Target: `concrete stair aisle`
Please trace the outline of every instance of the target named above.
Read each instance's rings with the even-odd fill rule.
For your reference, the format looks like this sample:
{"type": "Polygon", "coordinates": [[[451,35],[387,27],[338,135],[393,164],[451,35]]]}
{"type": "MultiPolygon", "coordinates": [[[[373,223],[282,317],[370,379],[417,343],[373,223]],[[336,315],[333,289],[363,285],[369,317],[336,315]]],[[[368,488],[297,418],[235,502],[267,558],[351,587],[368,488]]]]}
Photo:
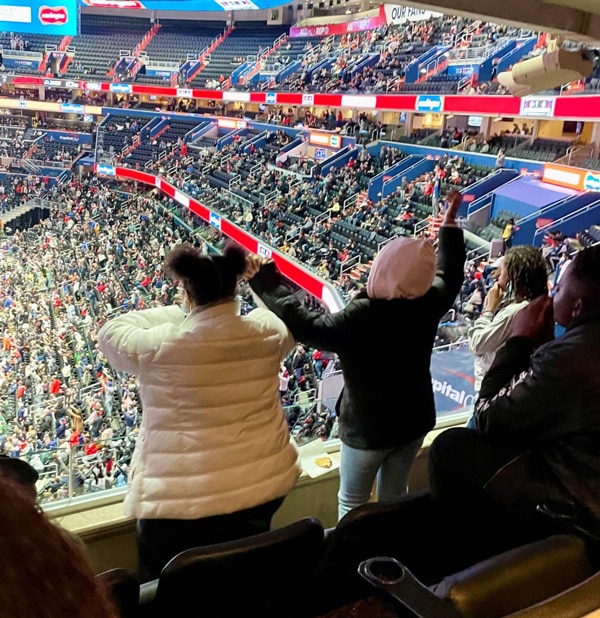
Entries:
{"type": "Polygon", "coordinates": [[[0,214],[0,219],[3,227],[15,219],[28,212],[36,208],[41,206],[41,202],[37,200],[29,200],[24,204],[5,213],[0,214]]]}
{"type": "Polygon", "coordinates": [[[373,261],[371,260],[365,264],[360,263],[348,273],[349,278],[356,282],[360,282],[363,278],[367,277],[373,263],[373,261]]]}
{"type": "MultiPolygon", "coordinates": [[[[131,53],[131,57],[138,58],[140,53],[144,51],[155,36],[160,28],[160,23],[155,23],[150,29],[143,37],[142,39],[131,53]]],[[[116,69],[122,58],[118,58],[107,74],[110,77],[114,77],[116,69]]]]}
{"type": "Polygon", "coordinates": [[[431,215],[427,218],[428,224],[428,231],[430,239],[436,239],[438,236],[440,227],[443,219],[443,215],[438,215],[436,218],[431,215]]]}

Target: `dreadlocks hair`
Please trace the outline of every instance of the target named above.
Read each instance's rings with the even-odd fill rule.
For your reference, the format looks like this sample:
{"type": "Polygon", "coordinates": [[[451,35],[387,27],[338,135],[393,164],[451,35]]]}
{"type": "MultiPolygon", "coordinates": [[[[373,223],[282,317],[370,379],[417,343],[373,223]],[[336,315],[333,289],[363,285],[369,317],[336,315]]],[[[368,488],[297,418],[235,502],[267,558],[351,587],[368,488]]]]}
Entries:
{"type": "Polygon", "coordinates": [[[531,245],[511,247],[506,253],[504,260],[507,273],[507,278],[512,290],[512,301],[531,300],[548,293],[548,277],[546,265],[540,251],[531,245]]]}

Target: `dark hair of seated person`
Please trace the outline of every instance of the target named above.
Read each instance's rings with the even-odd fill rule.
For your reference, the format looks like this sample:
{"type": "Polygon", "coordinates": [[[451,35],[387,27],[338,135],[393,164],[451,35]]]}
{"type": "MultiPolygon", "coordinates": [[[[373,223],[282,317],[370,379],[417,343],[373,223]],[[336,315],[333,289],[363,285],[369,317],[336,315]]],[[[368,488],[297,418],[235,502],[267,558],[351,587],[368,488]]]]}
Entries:
{"type": "Polygon", "coordinates": [[[66,532],[52,523],[31,499],[27,487],[0,477],[0,550],[0,571],[2,575],[2,584],[0,588],[0,616],[12,616],[26,618],[117,618],[118,614],[106,591],[95,577],[80,550],[66,532]]]}
{"type": "Polygon", "coordinates": [[[587,248],[578,252],[575,257],[571,266],[571,273],[574,278],[583,285],[586,291],[586,297],[600,308],[600,245],[587,248]]]}
{"type": "Polygon", "coordinates": [[[238,281],[245,269],[245,251],[239,247],[234,245],[226,246],[223,255],[207,256],[202,255],[200,250],[189,244],[181,244],[170,251],[165,260],[165,270],[168,275],[181,281],[190,298],[198,305],[203,306],[234,298],[238,281]]]}
{"type": "Polygon", "coordinates": [[[37,496],[36,484],[39,478],[38,472],[28,463],[18,458],[10,457],[6,455],[0,455],[0,481],[5,480],[15,483],[19,485],[28,491],[30,495],[33,494],[34,500],[37,496]]]}

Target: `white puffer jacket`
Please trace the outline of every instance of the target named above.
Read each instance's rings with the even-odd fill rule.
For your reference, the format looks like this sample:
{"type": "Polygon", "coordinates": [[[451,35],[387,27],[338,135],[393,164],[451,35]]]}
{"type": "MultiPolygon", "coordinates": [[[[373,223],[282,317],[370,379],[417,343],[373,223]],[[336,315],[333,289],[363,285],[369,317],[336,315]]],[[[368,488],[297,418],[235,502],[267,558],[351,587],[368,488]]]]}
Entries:
{"type": "Polygon", "coordinates": [[[278,395],[278,373],[280,362],[293,348],[294,342],[283,322],[268,310],[256,309],[246,316],[239,316],[239,303],[231,301],[192,312],[186,317],[178,306],[130,312],[106,323],[98,333],[99,345],[113,368],[138,376],[143,409],[142,426],[130,470],[129,489],[125,502],[125,514],[137,518],[192,519],[230,513],[262,504],[286,495],[294,485],[300,471],[296,449],[291,440],[278,395]]]}

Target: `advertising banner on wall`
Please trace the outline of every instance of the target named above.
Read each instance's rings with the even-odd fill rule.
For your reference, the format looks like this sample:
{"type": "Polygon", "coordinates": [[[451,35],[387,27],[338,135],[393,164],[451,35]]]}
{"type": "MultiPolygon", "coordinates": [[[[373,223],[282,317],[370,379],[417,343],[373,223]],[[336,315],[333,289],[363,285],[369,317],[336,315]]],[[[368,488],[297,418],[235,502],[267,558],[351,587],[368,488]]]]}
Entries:
{"type": "Polygon", "coordinates": [[[164,10],[173,11],[229,11],[252,10],[266,9],[276,7],[285,4],[287,0],[178,0],[176,3],[171,0],[81,0],[82,6],[87,6],[114,9],[164,10]]]}
{"type": "Polygon", "coordinates": [[[428,20],[437,17],[441,17],[441,14],[426,10],[412,7],[408,7],[388,4],[384,4],[386,20],[388,24],[402,24],[411,21],[417,21],[428,20]]]}
{"type": "Polygon", "coordinates": [[[386,24],[386,16],[382,6],[378,14],[367,18],[340,23],[312,25],[308,26],[293,26],[290,30],[290,37],[310,37],[340,35],[356,32],[372,30],[386,24]]]}
{"type": "Polygon", "coordinates": [[[18,33],[32,33],[63,36],[68,35],[77,35],[79,31],[79,11],[78,0],[9,0],[0,3],[0,31],[18,33]]]}
{"type": "Polygon", "coordinates": [[[3,61],[4,69],[16,69],[37,70],[40,63],[40,60],[27,59],[10,57],[5,56],[3,61]]]}
{"type": "Polygon", "coordinates": [[[596,172],[589,170],[551,163],[544,164],[542,179],[543,182],[580,191],[589,191],[600,192],[600,172],[596,172]]]}
{"type": "Polygon", "coordinates": [[[433,353],[431,359],[431,372],[435,403],[437,415],[452,413],[467,408],[472,408],[475,400],[473,355],[469,351],[467,346],[456,347],[433,353]]]}
{"type": "Polygon", "coordinates": [[[92,144],[92,135],[90,134],[81,133],[66,131],[61,131],[49,130],[45,132],[45,137],[55,142],[70,144],[83,144],[85,143],[92,144]]]}

